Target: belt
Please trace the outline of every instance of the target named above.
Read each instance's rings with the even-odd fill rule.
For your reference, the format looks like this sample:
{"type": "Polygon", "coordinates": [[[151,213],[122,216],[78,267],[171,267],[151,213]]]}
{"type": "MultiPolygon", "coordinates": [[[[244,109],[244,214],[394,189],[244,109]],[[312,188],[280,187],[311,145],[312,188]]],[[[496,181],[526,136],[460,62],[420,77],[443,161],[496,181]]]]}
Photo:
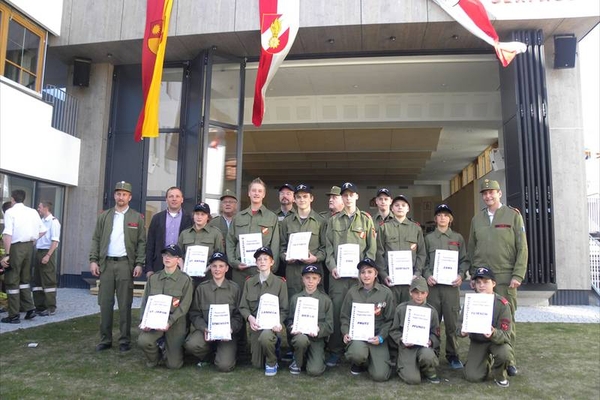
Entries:
{"type": "Polygon", "coordinates": [[[49,247],[48,249],[37,249],[38,252],[49,251],[49,247]]]}
{"type": "Polygon", "coordinates": [[[117,257],[108,256],[107,259],[107,260],[116,261],[114,262],[123,261],[127,261],[128,259],[128,257],[127,256],[117,257]]]}

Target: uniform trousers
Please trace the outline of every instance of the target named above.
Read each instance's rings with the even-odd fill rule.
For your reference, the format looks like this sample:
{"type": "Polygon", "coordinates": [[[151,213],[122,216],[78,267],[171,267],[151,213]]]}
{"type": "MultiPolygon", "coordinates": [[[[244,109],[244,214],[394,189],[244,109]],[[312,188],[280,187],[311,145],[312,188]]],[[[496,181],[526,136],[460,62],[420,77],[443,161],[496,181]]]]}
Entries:
{"type": "Polygon", "coordinates": [[[506,371],[511,353],[511,347],[507,344],[495,344],[491,342],[478,342],[471,340],[467,358],[464,369],[465,379],[472,382],[479,382],[486,379],[490,370],[490,364],[493,378],[499,381],[507,380],[507,375],[506,371]],[[490,363],[490,354],[492,355],[492,363],[490,363]]]}
{"type": "Polygon", "coordinates": [[[205,361],[213,352],[215,354],[214,363],[216,368],[222,372],[230,372],[235,368],[236,364],[237,341],[234,336],[230,341],[206,341],[204,332],[200,330],[195,330],[189,334],[185,342],[185,349],[196,357],[201,361],[205,361]]]}
{"type": "Polygon", "coordinates": [[[56,256],[54,253],[50,258],[47,264],[43,264],[42,260],[46,255],[50,249],[37,249],[35,256],[35,266],[33,272],[33,278],[31,284],[35,308],[40,311],[47,310],[54,311],[56,308],[56,290],[57,286],[56,275],[56,256]]]}
{"type": "Polygon", "coordinates": [[[11,244],[10,251],[10,268],[5,271],[5,284],[8,301],[8,310],[9,318],[18,315],[20,311],[29,311],[34,309],[30,287],[31,275],[31,265],[33,250],[33,242],[20,242],[11,244]]]}
{"type": "Polygon", "coordinates": [[[117,259],[108,256],[105,262],[105,267],[101,269],[98,299],[101,315],[100,335],[101,337],[100,344],[112,344],[113,312],[116,294],[119,313],[119,323],[120,331],[119,344],[130,344],[131,334],[130,330],[131,324],[131,310],[133,295],[133,279],[132,275],[133,269],[126,257],[121,257],[117,259]]]}
{"type": "Polygon", "coordinates": [[[164,336],[165,340],[165,351],[164,355],[166,368],[175,369],[181,368],[183,364],[183,346],[185,341],[187,330],[185,318],[180,318],[165,332],[163,331],[153,330],[146,332],[141,330],[138,340],[138,344],[142,349],[146,356],[150,364],[157,365],[160,360],[160,354],[157,342],[158,339],[164,336]]]}
{"type": "MultiPolygon", "coordinates": [[[[460,293],[459,288],[448,285],[442,285],[438,284],[429,288],[429,294],[427,298],[427,303],[433,307],[438,313],[440,324],[443,316],[445,328],[445,355],[447,359],[454,357],[458,357],[458,340],[456,334],[460,310],[460,293]]],[[[435,350],[439,353],[439,349],[435,350]]]]}
{"type": "Polygon", "coordinates": [[[430,377],[436,375],[436,368],[439,364],[439,361],[434,349],[420,346],[415,346],[411,347],[403,347],[398,350],[397,373],[402,380],[408,384],[420,384],[422,379],[421,373],[426,377],[430,377]]]}
{"type": "Polygon", "coordinates": [[[326,368],[325,361],[325,342],[324,338],[312,338],[305,334],[298,334],[292,336],[291,342],[294,349],[294,356],[298,367],[302,368],[306,361],[306,371],[309,376],[318,376],[323,374],[326,368]]]}
{"type": "Polygon", "coordinates": [[[364,341],[352,340],[346,348],[345,358],[352,363],[359,366],[367,366],[368,372],[371,378],[375,381],[387,381],[391,374],[390,358],[388,349],[387,342],[377,345],[370,344],[364,341]]]}
{"type": "Polygon", "coordinates": [[[495,292],[502,296],[506,298],[509,303],[511,311],[511,323],[510,344],[511,350],[509,358],[509,365],[516,365],[516,361],[514,347],[516,343],[516,326],[515,315],[517,308],[517,288],[509,288],[509,285],[497,284],[494,289],[495,292]]]}
{"type": "Polygon", "coordinates": [[[269,329],[254,331],[250,329],[249,336],[251,351],[251,355],[252,365],[257,368],[263,368],[265,361],[268,366],[273,366],[277,364],[276,345],[278,337],[276,333],[269,329]]]}
{"type": "Polygon", "coordinates": [[[330,352],[339,356],[344,352],[344,344],[341,332],[341,325],[340,321],[341,311],[344,299],[349,289],[357,284],[357,279],[353,278],[343,278],[335,279],[331,274],[329,284],[329,295],[332,301],[333,309],[333,321],[334,329],[332,334],[330,335],[328,345],[330,352]]]}

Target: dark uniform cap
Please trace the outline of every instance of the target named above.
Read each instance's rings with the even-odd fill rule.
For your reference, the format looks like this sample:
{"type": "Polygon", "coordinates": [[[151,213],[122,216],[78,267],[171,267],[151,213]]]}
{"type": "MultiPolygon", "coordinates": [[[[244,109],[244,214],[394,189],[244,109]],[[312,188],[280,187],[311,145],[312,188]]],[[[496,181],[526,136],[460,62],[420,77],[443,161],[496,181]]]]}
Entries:
{"type": "Polygon", "coordinates": [[[496,281],[494,272],[488,268],[486,267],[478,267],[475,272],[476,273],[472,276],[472,280],[474,280],[479,277],[489,279],[496,281]]]}
{"type": "Polygon", "coordinates": [[[378,190],[376,197],[378,197],[383,194],[391,198],[392,197],[390,191],[386,188],[382,188],[378,190]]]}
{"type": "Polygon", "coordinates": [[[375,261],[369,258],[366,258],[362,260],[357,264],[357,269],[359,269],[364,266],[368,266],[377,269],[377,265],[376,265],[375,261]]]}
{"type": "Polygon", "coordinates": [[[333,195],[339,196],[340,194],[341,196],[341,191],[340,187],[336,186],[332,186],[329,192],[325,194],[328,196],[333,195]]]}
{"type": "Polygon", "coordinates": [[[271,249],[269,247],[263,246],[256,250],[255,254],[254,252],[254,257],[255,259],[259,257],[262,254],[266,254],[273,258],[273,254],[271,249]]]}
{"type": "Polygon", "coordinates": [[[352,183],[348,182],[346,182],[341,185],[341,193],[346,192],[344,191],[348,190],[354,193],[358,193],[356,186],[352,183]]]}
{"type": "Polygon", "coordinates": [[[196,212],[203,212],[209,215],[210,215],[210,207],[207,203],[203,202],[196,204],[193,211],[196,212]]]}
{"type": "Polygon", "coordinates": [[[128,191],[126,192],[132,193],[132,186],[130,183],[123,181],[117,183],[114,190],[114,191],[121,190],[128,191]]]}
{"type": "Polygon", "coordinates": [[[233,198],[237,201],[238,200],[236,194],[232,191],[228,189],[226,189],[223,193],[220,198],[221,202],[224,198],[229,197],[233,198]]]}
{"type": "Polygon", "coordinates": [[[304,184],[300,184],[296,186],[294,190],[294,193],[303,192],[307,193],[312,194],[312,191],[310,187],[304,184]]]}
{"type": "Polygon", "coordinates": [[[409,290],[411,292],[416,289],[417,290],[421,292],[429,292],[429,289],[426,281],[425,278],[419,276],[419,277],[414,278],[411,283],[409,290]]]}
{"type": "Polygon", "coordinates": [[[163,254],[167,253],[173,256],[179,257],[183,257],[181,248],[176,244],[171,244],[164,248],[161,252],[161,254],[163,254]]]}
{"type": "Polygon", "coordinates": [[[228,260],[226,254],[217,251],[212,254],[208,261],[209,264],[213,263],[215,261],[219,260],[224,262],[229,266],[228,260]]]}
{"type": "Polygon", "coordinates": [[[500,186],[498,181],[494,180],[485,179],[481,184],[480,193],[487,190],[500,190],[500,186]]]}
{"type": "Polygon", "coordinates": [[[284,183],[279,189],[279,192],[283,191],[282,190],[287,188],[288,189],[293,192],[295,191],[295,187],[288,183],[284,183]]]}
{"type": "Polygon", "coordinates": [[[436,207],[434,215],[436,215],[443,212],[453,215],[452,211],[447,204],[441,204],[436,207]]]}
{"type": "Polygon", "coordinates": [[[302,271],[302,275],[304,275],[310,273],[318,274],[318,275],[322,276],[321,270],[316,266],[314,265],[308,265],[304,267],[302,271]]]}
{"type": "Polygon", "coordinates": [[[392,202],[392,205],[398,201],[402,201],[406,202],[409,206],[410,208],[410,203],[407,198],[403,195],[399,195],[395,197],[392,202]]]}

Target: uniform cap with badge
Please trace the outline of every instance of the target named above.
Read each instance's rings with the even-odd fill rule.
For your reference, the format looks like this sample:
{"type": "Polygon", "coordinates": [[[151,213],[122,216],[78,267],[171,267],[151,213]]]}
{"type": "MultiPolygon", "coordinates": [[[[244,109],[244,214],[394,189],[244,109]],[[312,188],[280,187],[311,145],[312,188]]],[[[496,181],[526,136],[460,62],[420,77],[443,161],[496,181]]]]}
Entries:
{"type": "Polygon", "coordinates": [[[256,259],[262,254],[266,254],[273,258],[273,253],[271,249],[269,247],[263,246],[256,250],[254,254],[254,258],[256,259]]]}
{"type": "Polygon", "coordinates": [[[182,251],[180,247],[176,244],[171,244],[164,248],[161,252],[161,254],[168,254],[181,258],[183,257],[182,251]]]}
{"type": "Polygon", "coordinates": [[[303,184],[300,184],[295,187],[294,192],[295,194],[301,192],[312,194],[312,192],[311,188],[307,185],[303,184]]]}
{"type": "Polygon", "coordinates": [[[308,265],[304,267],[301,274],[304,275],[310,273],[318,274],[318,275],[322,276],[322,273],[318,267],[314,265],[308,265]]]}
{"type": "Polygon", "coordinates": [[[227,258],[226,254],[217,251],[212,254],[208,261],[208,264],[212,264],[215,261],[219,261],[219,260],[224,262],[229,266],[228,258],[227,258]]]}
{"type": "Polygon", "coordinates": [[[486,179],[481,183],[480,193],[489,190],[500,190],[500,186],[498,181],[494,180],[486,179]]]}
{"type": "Polygon", "coordinates": [[[435,210],[434,215],[436,215],[443,212],[443,213],[447,213],[451,215],[453,215],[452,211],[447,204],[441,204],[437,206],[435,210]]]}
{"type": "Polygon", "coordinates": [[[371,267],[377,269],[377,265],[376,265],[375,261],[370,258],[363,258],[357,265],[357,269],[361,270],[361,267],[366,267],[364,266],[371,267]]]}
{"type": "Polygon", "coordinates": [[[279,189],[279,193],[280,192],[284,189],[287,189],[293,192],[294,192],[295,189],[294,186],[288,183],[284,183],[279,189]]]}
{"type": "Polygon", "coordinates": [[[203,202],[196,204],[193,211],[196,212],[203,212],[209,215],[210,215],[210,207],[207,203],[203,202]]]}
{"type": "Polygon", "coordinates": [[[341,195],[341,188],[337,186],[332,186],[329,192],[325,194],[328,196],[334,195],[337,196],[341,195]]]}
{"type": "Polygon", "coordinates": [[[236,195],[235,192],[232,191],[228,189],[226,189],[223,193],[220,198],[220,202],[221,201],[225,198],[230,197],[236,200],[236,201],[238,200],[236,195]]]}
{"type": "Polygon", "coordinates": [[[490,269],[486,267],[478,267],[475,272],[476,273],[472,276],[472,280],[474,280],[477,278],[481,278],[490,279],[494,281],[496,281],[495,275],[493,271],[490,269]]]}
{"type": "Polygon", "coordinates": [[[379,197],[380,195],[384,195],[389,197],[392,198],[391,194],[388,188],[382,188],[378,190],[376,197],[379,197]]]}
{"type": "Polygon", "coordinates": [[[410,208],[410,203],[407,198],[403,195],[399,195],[395,197],[394,198],[392,202],[392,206],[393,205],[398,201],[403,201],[409,205],[410,208]]]}
{"type": "Polygon", "coordinates": [[[415,278],[411,282],[409,290],[411,293],[413,290],[417,290],[421,292],[429,292],[429,289],[426,281],[424,277],[419,276],[415,278]]]}
{"type": "Polygon", "coordinates": [[[122,190],[130,193],[132,193],[132,186],[130,183],[123,181],[119,181],[121,182],[117,182],[114,191],[122,190]]]}
{"type": "Polygon", "coordinates": [[[350,182],[346,182],[341,185],[341,193],[343,193],[346,191],[350,191],[354,193],[358,193],[357,186],[350,182]]]}

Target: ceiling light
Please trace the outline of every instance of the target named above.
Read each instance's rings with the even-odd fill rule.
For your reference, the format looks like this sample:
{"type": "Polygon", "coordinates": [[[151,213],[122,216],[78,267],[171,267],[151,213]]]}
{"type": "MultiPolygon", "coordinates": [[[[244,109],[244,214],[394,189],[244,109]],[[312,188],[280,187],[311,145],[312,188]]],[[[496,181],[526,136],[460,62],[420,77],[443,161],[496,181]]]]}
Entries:
{"type": "Polygon", "coordinates": [[[459,36],[455,34],[450,37],[455,40],[458,40],[459,38],[459,36]]]}
{"type": "Polygon", "coordinates": [[[329,45],[330,44],[334,44],[335,43],[335,39],[331,38],[328,40],[329,45]]]}
{"type": "Polygon", "coordinates": [[[389,39],[391,41],[396,41],[396,36],[390,36],[389,39]]]}

